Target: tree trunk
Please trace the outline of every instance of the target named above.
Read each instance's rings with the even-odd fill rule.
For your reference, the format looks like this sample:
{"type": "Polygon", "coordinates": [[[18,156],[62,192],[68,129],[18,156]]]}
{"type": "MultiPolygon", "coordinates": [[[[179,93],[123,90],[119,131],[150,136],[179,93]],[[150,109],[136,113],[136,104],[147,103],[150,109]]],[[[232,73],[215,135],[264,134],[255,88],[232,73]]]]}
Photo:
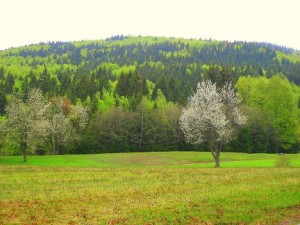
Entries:
{"type": "Polygon", "coordinates": [[[20,145],[21,150],[23,154],[23,161],[26,162],[27,162],[27,143],[22,141],[20,145]]]}
{"type": "Polygon", "coordinates": [[[215,167],[218,168],[220,167],[220,160],[219,162],[221,149],[217,144],[210,143],[210,146],[213,157],[215,161],[215,167]]]}
{"type": "Polygon", "coordinates": [[[139,145],[139,150],[141,150],[142,146],[143,138],[144,124],[144,113],[142,113],[141,128],[140,134],[139,145]]]}
{"type": "Polygon", "coordinates": [[[217,151],[215,155],[216,155],[215,160],[215,166],[216,168],[220,167],[220,162],[219,161],[220,155],[220,151],[217,151]]]}
{"type": "Polygon", "coordinates": [[[60,146],[59,143],[58,139],[55,135],[54,137],[54,151],[56,155],[59,155],[60,152],[59,147],[60,146]]]}

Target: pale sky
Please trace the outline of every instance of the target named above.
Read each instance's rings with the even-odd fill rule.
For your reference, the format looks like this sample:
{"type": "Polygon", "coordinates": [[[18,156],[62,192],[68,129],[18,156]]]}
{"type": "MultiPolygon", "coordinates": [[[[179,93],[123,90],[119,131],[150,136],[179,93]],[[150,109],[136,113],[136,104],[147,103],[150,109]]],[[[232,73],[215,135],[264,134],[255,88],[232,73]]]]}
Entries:
{"type": "Polygon", "coordinates": [[[0,49],[5,49],[35,43],[51,41],[67,41],[97,39],[103,39],[115,35],[143,35],[208,39],[235,41],[233,40],[268,42],[294,48],[300,50],[300,0],[0,0],[0,49]]]}

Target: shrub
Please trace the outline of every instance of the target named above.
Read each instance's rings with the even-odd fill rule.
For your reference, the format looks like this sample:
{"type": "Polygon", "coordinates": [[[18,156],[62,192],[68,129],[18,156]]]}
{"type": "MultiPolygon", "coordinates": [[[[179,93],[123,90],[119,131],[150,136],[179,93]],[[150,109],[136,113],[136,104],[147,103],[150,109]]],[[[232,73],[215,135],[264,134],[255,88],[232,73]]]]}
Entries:
{"type": "Polygon", "coordinates": [[[277,159],[276,158],[275,167],[281,167],[286,168],[291,166],[290,163],[290,159],[285,155],[279,155],[277,159]]]}

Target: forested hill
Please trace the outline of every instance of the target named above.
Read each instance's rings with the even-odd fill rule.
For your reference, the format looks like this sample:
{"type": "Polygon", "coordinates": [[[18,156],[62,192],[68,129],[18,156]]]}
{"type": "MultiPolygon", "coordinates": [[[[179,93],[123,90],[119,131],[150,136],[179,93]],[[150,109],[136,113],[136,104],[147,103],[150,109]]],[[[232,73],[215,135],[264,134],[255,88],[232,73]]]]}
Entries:
{"type": "MultiPolygon", "coordinates": [[[[119,80],[119,86],[116,90],[117,94],[127,96],[136,94],[135,90],[129,90],[141,82],[153,89],[153,97],[157,94],[157,88],[161,89],[167,100],[175,102],[184,103],[195,87],[196,83],[204,78],[208,78],[216,82],[220,85],[228,80],[237,81],[238,77],[247,75],[254,76],[262,75],[268,77],[279,73],[283,74],[292,82],[300,85],[300,53],[295,50],[264,43],[226,42],[169,38],[116,36],[105,40],[72,42],[52,42],[11,49],[0,52],[0,79],[6,79],[6,91],[8,95],[13,89],[26,91],[27,87],[40,87],[48,97],[56,95],[65,95],[73,101],[77,99],[85,100],[88,96],[92,97],[98,91],[102,92],[104,88],[108,89],[109,82],[119,80]]],[[[147,91],[145,86],[140,92],[147,91]]]]}
{"type": "MultiPolygon", "coordinates": [[[[199,81],[210,79],[220,87],[228,80],[236,84],[239,93],[242,98],[245,112],[249,117],[249,125],[239,134],[239,138],[227,149],[233,151],[260,152],[277,152],[283,149],[293,151],[299,147],[299,114],[298,103],[300,92],[300,53],[296,50],[265,43],[232,42],[188,39],[148,37],[115,36],[105,40],[66,42],[53,42],[8,49],[0,52],[0,121],[5,119],[7,106],[11,101],[13,93],[17,93],[25,102],[29,92],[36,88],[40,89],[47,100],[55,107],[60,109],[65,119],[74,120],[71,107],[76,115],[76,105],[88,108],[88,124],[85,129],[79,132],[76,140],[63,137],[59,145],[60,153],[85,153],[111,151],[151,151],[191,149],[193,147],[186,144],[178,122],[182,107],[186,105],[188,97],[192,95],[199,81]]],[[[40,149],[51,153],[58,152],[52,149],[54,137],[40,144],[40,149]]],[[[205,145],[200,149],[209,149],[205,145]]]]}

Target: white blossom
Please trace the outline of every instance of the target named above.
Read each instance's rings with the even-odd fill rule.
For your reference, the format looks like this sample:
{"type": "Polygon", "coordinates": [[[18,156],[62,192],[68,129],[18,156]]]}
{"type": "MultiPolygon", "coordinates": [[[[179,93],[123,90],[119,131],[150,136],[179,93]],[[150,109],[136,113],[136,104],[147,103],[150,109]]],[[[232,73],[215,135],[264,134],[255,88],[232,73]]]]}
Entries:
{"type": "Polygon", "coordinates": [[[63,98],[53,98],[49,105],[47,114],[48,128],[48,133],[50,137],[52,144],[52,149],[55,154],[60,154],[61,148],[65,146],[69,141],[73,140],[78,137],[78,132],[86,127],[88,120],[87,122],[88,117],[88,113],[86,108],[81,106],[72,106],[69,101],[63,98]]]}
{"type": "Polygon", "coordinates": [[[226,83],[222,89],[218,90],[215,84],[210,81],[204,81],[197,84],[197,91],[189,100],[188,106],[184,109],[180,118],[180,124],[187,141],[192,144],[200,144],[205,141],[209,143],[212,149],[212,153],[216,160],[216,167],[219,159],[220,150],[223,145],[227,143],[235,137],[237,128],[245,124],[247,119],[240,111],[238,108],[240,102],[238,96],[234,90],[231,83],[226,83]]]}
{"type": "Polygon", "coordinates": [[[6,126],[7,132],[14,136],[24,156],[24,161],[26,161],[27,148],[29,147],[33,152],[37,146],[41,141],[46,133],[45,131],[47,126],[47,124],[44,119],[44,115],[46,106],[45,101],[42,94],[40,90],[36,89],[32,89],[29,93],[28,98],[25,102],[21,100],[20,96],[14,95],[11,101],[8,105],[6,109],[7,117],[8,118],[6,126]]]}

